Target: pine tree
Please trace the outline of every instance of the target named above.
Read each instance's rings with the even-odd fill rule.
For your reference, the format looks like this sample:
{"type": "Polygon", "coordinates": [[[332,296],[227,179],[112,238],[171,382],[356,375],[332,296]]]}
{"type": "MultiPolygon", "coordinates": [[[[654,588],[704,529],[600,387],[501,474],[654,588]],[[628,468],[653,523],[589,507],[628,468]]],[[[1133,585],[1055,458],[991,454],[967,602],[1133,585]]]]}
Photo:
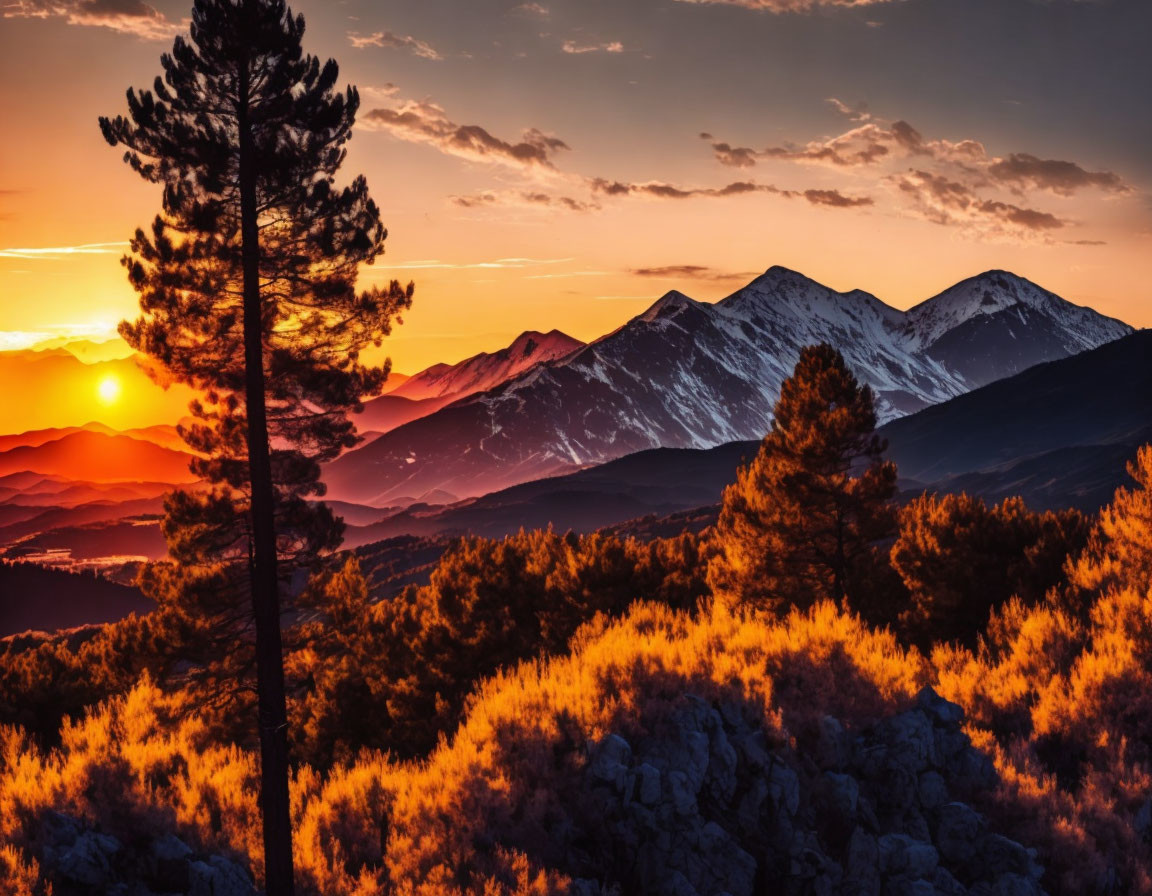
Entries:
{"type": "Polygon", "coordinates": [[[824,344],[804,348],[791,378],[783,382],[770,432],[764,439],[754,460],[739,471],[737,481],[726,489],[713,538],[716,553],[709,565],[709,583],[717,597],[779,611],[829,597],[857,606],[866,596],[866,577],[878,558],[873,545],[895,533],[895,511],[890,501],[895,492],[896,466],[881,459],[887,443],[874,433],[876,421],[871,388],[859,384],[836,349],[824,344]]]}
{"type": "Polygon", "coordinates": [[[324,505],[308,500],[323,495],[319,466],[358,441],[349,415],[386,380],[389,366],[362,363],[361,352],[379,343],[411,299],[412,285],[356,290],[358,270],[381,254],[386,233],[363,176],[342,187],[335,184],[359,103],[356,90],[336,91],[338,66],[302,53],[304,21],[279,0],[195,0],[188,39],[178,36],[151,91],[127,91],[128,115],[99,121],[108,143],[126,147],[125,161],[145,179],[164,186],[162,209],[148,232],[138,229],[124,261],[144,313],[119,328],[127,342],[154,362],[157,376],[189,384],[203,397],[192,404],[193,422],[180,432],[198,455],[192,468],[211,485],[207,491],[176,493],[167,501],[164,528],[172,560],[150,571],[145,581],[169,610],[179,611],[200,636],[197,662],[220,688],[230,680],[243,687],[255,665],[267,893],[293,892],[285,699],[281,639],[281,596],[289,576],[339,545],[343,526],[324,505]]]}

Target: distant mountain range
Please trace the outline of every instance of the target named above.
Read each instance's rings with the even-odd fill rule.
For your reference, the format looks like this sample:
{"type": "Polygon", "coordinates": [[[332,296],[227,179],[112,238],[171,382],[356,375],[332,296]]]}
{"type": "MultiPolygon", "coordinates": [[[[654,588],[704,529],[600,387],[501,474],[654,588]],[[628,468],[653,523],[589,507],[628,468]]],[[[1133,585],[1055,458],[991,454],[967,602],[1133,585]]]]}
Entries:
{"type": "MultiPolygon", "coordinates": [[[[505,349],[388,380],[388,393],[370,402],[357,424],[375,439],[328,466],[329,502],[349,523],[347,544],[357,546],[402,533],[433,536],[465,532],[493,535],[541,525],[589,530],[641,517],[663,520],[642,531],[671,531],[682,513],[713,502],[770,425],[772,403],[801,346],[824,339],[840,346],[859,376],[874,387],[908,489],[932,486],[998,496],[1020,492],[1034,504],[1099,506],[1114,489],[1150,418],[1146,333],[1112,342],[1131,328],[1069,303],[1021,278],[995,271],[966,281],[905,313],[863,292],[837,293],[791,271],[775,267],[727,299],[712,306],[673,292],[608,336],[586,345],[557,331],[524,333],[505,349]],[[1027,370],[1026,374],[969,393],[984,382],[1044,360],[1076,357],[1027,370]]],[[[0,436],[0,554],[68,567],[114,568],[132,557],[161,557],[165,549],[156,522],[164,492],[191,481],[186,451],[173,425],[118,431],[99,423],[0,436]]],[[[0,354],[0,369],[21,354],[22,371],[84,369],[85,379],[129,361],[82,363],[63,349],[0,354]]],[[[686,521],[697,528],[707,520],[698,513],[686,521]]]]}
{"type": "MultiPolygon", "coordinates": [[[[1140,331],[1091,351],[1036,367],[882,426],[879,433],[889,441],[888,456],[898,464],[901,490],[908,496],[926,490],[973,493],[993,502],[1018,494],[1035,510],[1074,506],[1092,513],[1111,500],[1115,488],[1128,482],[1125,467],[1140,445],[1152,442],[1152,331],[1140,331]]],[[[533,481],[445,507],[413,506],[366,525],[350,525],[346,542],[351,548],[404,534],[431,536],[467,533],[499,538],[522,527],[588,531],[632,521],[623,531],[645,530],[634,521],[646,516],[671,517],[672,526],[648,526],[654,531],[673,532],[686,522],[705,525],[715,510],[684,518],[684,511],[716,504],[740,465],[756,454],[760,440],[731,442],[707,450],[653,448],[570,474],[533,481]]]]}
{"type": "MultiPolygon", "coordinates": [[[[33,472],[92,482],[130,481],[137,480],[189,483],[196,479],[188,470],[190,454],[170,448],[149,439],[79,427],[37,443],[38,432],[31,438],[36,444],[18,444],[0,451],[0,476],[12,473],[33,472]]],[[[156,439],[167,438],[167,432],[161,428],[156,439]]]]}
{"type": "Polygon", "coordinates": [[[705,448],[736,440],[758,439],[768,428],[780,384],[791,373],[802,346],[823,341],[838,346],[857,375],[877,392],[879,418],[887,421],[949,399],[1040,362],[1058,359],[1130,334],[1130,326],[1071,303],[1018,276],[995,270],[964,281],[904,313],[859,290],[840,294],[794,271],[776,266],[724,300],[706,305],[674,290],[617,330],[584,347],[555,333],[551,359],[544,350],[526,356],[521,350],[539,334],[527,334],[506,351],[413,377],[385,398],[443,402],[442,383],[467,383],[475,389],[501,375],[509,377],[497,385],[428,409],[419,419],[394,413],[395,428],[331,463],[324,473],[332,498],[383,506],[439,490],[461,496],[474,496],[612,460],[634,452],[657,447],[705,448]],[[515,357],[525,357],[526,368],[516,371],[515,357]]]}

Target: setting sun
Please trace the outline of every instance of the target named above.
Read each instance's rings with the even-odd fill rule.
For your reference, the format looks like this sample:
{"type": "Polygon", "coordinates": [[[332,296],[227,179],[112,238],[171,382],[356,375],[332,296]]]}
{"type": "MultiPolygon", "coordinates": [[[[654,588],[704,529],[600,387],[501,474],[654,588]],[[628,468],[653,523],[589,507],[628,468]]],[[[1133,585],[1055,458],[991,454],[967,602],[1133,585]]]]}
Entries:
{"type": "Polygon", "coordinates": [[[102,404],[109,405],[114,404],[120,397],[122,389],[121,383],[119,378],[115,376],[107,376],[99,381],[97,388],[97,395],[102,404]]]}

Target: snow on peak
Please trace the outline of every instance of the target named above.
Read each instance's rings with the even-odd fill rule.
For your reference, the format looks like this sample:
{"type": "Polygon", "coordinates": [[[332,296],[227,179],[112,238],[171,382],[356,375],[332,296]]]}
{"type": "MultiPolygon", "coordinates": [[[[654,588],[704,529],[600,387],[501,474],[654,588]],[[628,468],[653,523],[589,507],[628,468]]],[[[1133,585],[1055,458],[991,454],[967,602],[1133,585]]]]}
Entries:
{"type": "Polygon", "coordinates": [[[905,333],[915,348],[927,348],[946,333],[971,320],[994,315],[1012,308],[1031,309],[1057,321],[1072,334],[1082,331],[1085,348],[1120,337],[1130,330],[1125,324],[1105,317],[1090,309],[1075,305],[1021,276],[1002,270],[991,270],[962,281],[939,294],[913,307],[906,312],[905,333]]]}
{"type": "Polygon", "coordinates": [[[701,304],[678,290],[670,290],[654,303],[642,314],[638,315],[636,319],[651,322],[661,318],[669,317],[682,308],[697,306],[701,304]]]}

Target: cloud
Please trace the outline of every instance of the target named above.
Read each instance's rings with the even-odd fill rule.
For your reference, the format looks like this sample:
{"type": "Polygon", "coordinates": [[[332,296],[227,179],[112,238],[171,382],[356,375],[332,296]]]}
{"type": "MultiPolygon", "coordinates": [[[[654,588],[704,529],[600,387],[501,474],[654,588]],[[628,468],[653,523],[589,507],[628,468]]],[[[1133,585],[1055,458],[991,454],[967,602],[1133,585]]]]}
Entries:
{"type": "Polygon", "coordinates": [[[871,6],[890,2],[894,0],[676,0],[679,2],[700,5],[715,5],[734,6],[759,12],[782,13],[803,13],[825,8],[841,7],[850,8],[871,6]]]}
{"type": "Polygon", "coordinates": [[[846,107],[860,125],[834,137],[801,145],[787,144],[757,149],[732,145],[709,136],[701,138],[709,140],[717,161],[731,167],[753,167],[762,159],[791,161],[846,168],[872,165],[889,158],[917,156],[930,156],[937,159],[971,163],[987,160],[988,156],[982,144],[971,139],[954,142],[946,140],[926,141],[920,133],[908,123],[900,120],[887,124],[871,121],[871,114],[846,107]]]}
{"type": "Polygon", "coordinates": [[[851,106],[835,97],[830,97],[825,101],[829,104],[840,114],[855,122],[866,122],[872,118],[871,114],[868,110],[867,104],[862,102],[855,106],[851,106]]]}
{"type": "Polygon", "coordinates": [[[444,57],[426,42],[409,35],[399,35],[387,30],[381,30],[368,35],[361,35],[355,32],[349,32],[348,37],[349,41],[354,48],[361,49],[371,47],[398,49],[405,50],[418,57],[433,60],[440,60],[444,57]]]}
{"type": "Polygon", "coordinates": [[[1086,170],[1074,162],[1039,158],[1025,153],[1013,153],[1006,158],[994,161],[987,169],[989,176],[1002,183],[1048,190],[1063,196],[1071,195],[1080,189],[1093,187],[1114,192],[1129,192],[1128,188],[1118,174],[1106,171],[1093,172],[1086,170]]]}
{"type": "Polygon", "coordinates": [[[579,44],[575,41],[571,40],[566,40],[562,46],[563,52],[569,54],[583,54],[603,52],[616,54],[624,52],[624,48],[622,43],[618,41],[607,42],[596,44],[579,44]]]}
{"type": "Polygon", "coordinates": [[[957,226],[987,235],[1021,238],[1033,237],[1063,228],[1071,223],[1050,213],[980,196],[968,185],[928,171],[915,170],[893,178],[893,182],[902,195],[909,199],[914,212],[932,223],[957,226]]]}
{"type": "Polygon", "coordinates": [[[69,256],[88,255],[122,254],[128,247],[128,243],[124,241],[86,244],[75,246],[23,248],[8,248],[0,249],[0,258],[9,258],[31,260],[58,260],[69,256]]]}
{"type": "Polygon", "coordinates": [[[848,197],[837,190],[823,189],[809,189],[802,192],[803,197],[812,204],[838,208],[848,208],[874,205],[874,200],[869,197],[848,197]]]}
{"type": "Polygon", "coordinates": [[[517,12],[542,17],[548,17],[550,14],[550,10],[539,3],[533,2],[525,2],[513,8],[511,12],[517,12]]]}
{"type": "Polygon", "coordinates": [[[405,100],[396,108],[383,107],[370,110],[360,118],[360,126],[374,130],[386,130],[404,140],[430,145],[447,154],[476,161],[502,164],[523,169],[554,169],[554,154],[570,147],[563,141],[532,127],[525,131],[517,143],[496,137],[480,125],[461,125],[449,119],[444,109],[429,100],[405,100]]]}
{"type": "Polygon", "coordinates": [[[759,272],[737,272],[721,271],[709,266],[684,264],[662,266],[635,268],[627,272],[638,277],[656,279],[679,280],[691,279],[705,281],[720,281],[743,280],[747,278],[756,276],[759,272]]]}
{"type": "Polygon", "coordinates": [[[555,208],[568,211],[583,212],[599,210],[601,206],[596,202],[577,199],[567,196],[557,196],[537,191],[513,191],[488,191],[467,195],[458,195],[450,197],[450,201],[457,206],[470,209],[500,206],[510,206],[555,208]]]}
{"type": "MultiPolygon", "coordinates": [[[[702,132],[720,165],[747,170],[770,160],[820,166],[851,176],[866,170],[870,178],[895,186],[896,211],[989,237],[1047,241],[1050,233],[1071,224],[1065,217],[1035,207],[1038,193],[1067,197],[1089,190],[1126,194],[1133,191],[1115,172],[1090,170],[1075,162],[1044,158],[1027,153],[1012,153],[1003,158],[992,154],[979,139],[928,138],[906,121],[878,119],[862,104],[854,106],[832,97],[827,102],[855,123],[853,127],[833,136],[801,144],[788,143],[758,148],[734,145],[702,132]]],[[[853,201],[835,192],[808,191],[808,201],[843,208],[853,201]]]]}
{"type": "Polygon", "coordinates": [[[61,18],[71,25],[102,27],[121,33],[130,34],[145,40],[169,40],[182,30],[183,25],[172,21],[155,8],[141,0],[13,0],[2,7],[4,18],[61,18]]]}
{"type": "Polygon", "coordinates": [[[679,200],[701,197],[719,198],[757,193],[773,194],[787,199],[802,198],[814,205],[839,208],[858,207],[872,205],[874,201],[868,197],[849,197],[835,190],[812,189],[800,191],[780,188],[773,185],[744,181],[733,182],[718,188],[687,188],[656,181],[637,183],[627,183],[594,177],[589,183],[593,191],[608,196],[649,196],[654,198],[679,200]]]}

